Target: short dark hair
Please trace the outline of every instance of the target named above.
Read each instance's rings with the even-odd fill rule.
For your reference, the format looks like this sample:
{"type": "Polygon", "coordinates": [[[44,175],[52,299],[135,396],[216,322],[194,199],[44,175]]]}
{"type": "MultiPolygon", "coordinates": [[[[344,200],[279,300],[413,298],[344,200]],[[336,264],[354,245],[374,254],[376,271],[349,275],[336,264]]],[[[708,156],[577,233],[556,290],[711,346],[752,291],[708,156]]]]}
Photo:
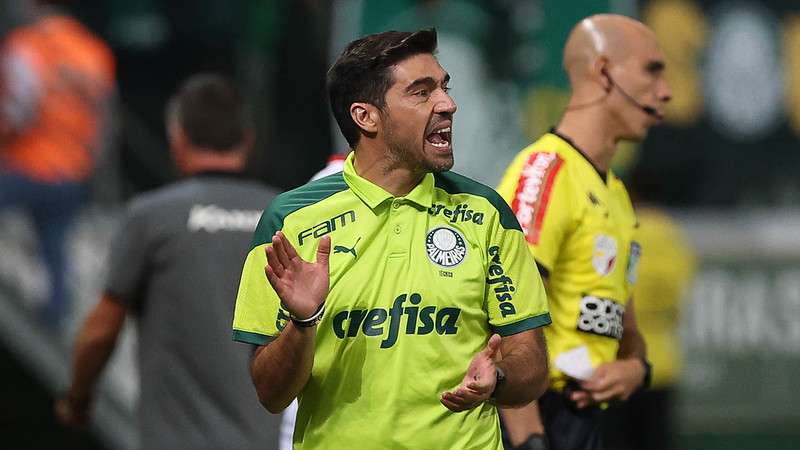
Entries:
{"type": "Polygon", "coordinates": [[[243,142],[251,126],[241,95],[231,80],[221,75],[209,73],[202,73],[192,76],[184,81],[168,103],[167,112],[167,119],[176,121],[192,144],[205,149],[220,152],[226,152],[234,149],[243,142]]]}
{"type": "Polygon", "coordinates": [[[350,106],[356,102],[370,103],[382,110],[385,105],[385,96],[393,81],[391,67],[404,59],[418,54],[435,53],[437,46],[437,36],[434,28],[412,32],[388,31],[363,37],[350,43],[329,70],[327,76],[327,87],[332,111],[341,131],[351,148],[355,148],[360,136],[360,129],[353,120],[350,113],[350,106]]]}

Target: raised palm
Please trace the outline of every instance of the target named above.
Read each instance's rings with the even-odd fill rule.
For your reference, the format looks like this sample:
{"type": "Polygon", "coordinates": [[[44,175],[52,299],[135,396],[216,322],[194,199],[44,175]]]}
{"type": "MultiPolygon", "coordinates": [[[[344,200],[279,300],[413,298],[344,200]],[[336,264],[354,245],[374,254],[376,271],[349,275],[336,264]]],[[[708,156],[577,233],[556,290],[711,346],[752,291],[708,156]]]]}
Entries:
{"type": "Polygon", "coordinates": [[[264,269],[269,282],[275,290],[283,304],[294,317],[303,318],[310,317],[325,300],[327,296],[329,287],[329,260],[331,241],[329,236],[325,236],[320,240],[317,252],[316,262],[307,262],[300,257],[281,231],[278,231],[273,237],[271,246],[266,247],[267,264],[264,269]]]}

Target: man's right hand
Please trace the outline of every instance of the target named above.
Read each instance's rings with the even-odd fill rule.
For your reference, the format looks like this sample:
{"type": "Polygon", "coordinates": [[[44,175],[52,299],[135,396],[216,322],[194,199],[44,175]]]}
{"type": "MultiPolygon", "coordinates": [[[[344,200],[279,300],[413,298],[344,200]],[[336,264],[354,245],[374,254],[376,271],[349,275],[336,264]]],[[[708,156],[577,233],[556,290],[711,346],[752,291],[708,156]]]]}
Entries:
{"type": "Polygon", "coordinates": [[[331,245],[330,236],[325,236],[320,239],[315,263],[306,262],[301,258],[282,232],[278,231],[272,238],[272,245],[266,248],[267,264],[264,269],[268,280],[280,298],[283,305],[294,318],[303,319],[312,316],[326,299],[329,288],[329,260],[331,245]]]}

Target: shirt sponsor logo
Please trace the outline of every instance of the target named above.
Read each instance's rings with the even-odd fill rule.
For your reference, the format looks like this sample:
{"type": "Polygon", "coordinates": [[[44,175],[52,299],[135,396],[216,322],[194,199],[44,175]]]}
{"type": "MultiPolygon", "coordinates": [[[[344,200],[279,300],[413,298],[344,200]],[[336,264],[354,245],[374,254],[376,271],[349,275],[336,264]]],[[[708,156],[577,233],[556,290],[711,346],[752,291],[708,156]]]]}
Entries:
{"type": "Polygon", "coordinates": [[[204,231],[211,233],[219,231],[237,231],[254,232],[262,214],[260,210],[247,210],[225,209],[213,204],[208,205],[196,204],[191,208],[187,222],[187,229],[193,232],[204,231]]]}
{"type": "Polygon", "coordinates": [[[553,185],[557,174],[563,164],[563,160],[556,153],[540,152],[534,152],[523,167],[514,197],[511,206],[528,241],[533,244],[538,244],[542,225],[553,185]]]}
{"type": "Polygon", "coordinates": [[[356,215],[354,210],[350,210],[322,222],[302,231],[298,235],[298,242],[299,246],[302,246],[307,238],[311,238],[318,239],[351,223],[356,222],[356,215]]]}
{"type": "Polygon", "coordinates": [[[579,331],[616,339],[621,339],[623,332],[623,316],[625,312],[625,307],[613,300],[592,296],[584,296],[581,300],[580,310],[577,327],[579,331]]]}
{"type": "Polygon", "coordinates": [[[613,271],[616,265],[618,251],[617,242],[613,237],[606,235],[598,235],[595,239],[595,243],[592,261],[592,265],[597,273],[602,276],[607,276],[613,271]]]}
{"type": "Polygon", "coordinates": [[[627,281],[631,284],[635,284],[638,278],[638,270],[641,257],[642,248],[640,244],[636,241],[632,241],[630,245],[630,252],[626,274],[627,281]]]}
{"type": "Polygon", "coordinates": [[[332,326],[334,334],[340,339],[353,338],[361,334],[368,336],[385,336],[380,343],[380,348],[385,349],[393,347],[396,343],[401,332],[401,325],[405,325],[402,329],[405,335],[425,335],[433,333],[440,335],[455,335],[459,329],[457,323],[462,309],[453,307],[438,308],[432,305],[428,306],[419,306],[422,301],[422,296],[416,292],[409,295],[402,294],[395,298],[390,309],[376,308],[368,310],[358,309],[340,311],[332,318],[332,326]]]}
{"type": "Polygon", "coordinates": [[[442,215],[452,223],[461,222],[471,222],[479,225],[483,225],[484,213],[479,211],[475,211],[469,208],[469,205],[465,204],[459,204],[452,210],[447,208],[442,204],[433,204],[428,210],[429,214],[435,216],[442,215]]]}
{"type": "Polygon", "coordinates": [[[466,257],[467,250],[464,238],[458,231],[447,227],[438,227],[428,232],[425,243],[427,255],[432,262],[440,266],[448,268],[453,267],[461,263],[466,257]]]}
{"type": "Polygon", "coordinates": [[[492,246],[487,250],[490,257],[490,264],[487,270],[488,274],[486,281],[493,291],[494,294],[499,303],[500,312],[503,318],[509,315],[516,314],[515,306],[512,302],[515,289],[513,280],[505,274],[500,255],[500,248],[497,246],[492,246]]]}

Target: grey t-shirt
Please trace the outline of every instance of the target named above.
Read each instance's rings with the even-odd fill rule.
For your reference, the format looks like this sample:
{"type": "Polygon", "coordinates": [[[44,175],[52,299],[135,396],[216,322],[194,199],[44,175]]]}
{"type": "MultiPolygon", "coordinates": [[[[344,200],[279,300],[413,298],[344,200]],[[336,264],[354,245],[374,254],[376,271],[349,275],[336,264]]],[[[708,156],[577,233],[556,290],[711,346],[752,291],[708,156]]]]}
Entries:
{"type": "Polygon", "coordinates": [[[141,378],[139,413],[142,449],[277,449],[278,419],[267,413],[259,403],[249,375],[249,360],[252,349],[231,340],[231,326],[240,273],[258,218],[278,191],[228,174],[202,174],[138,197],[130,203],[127,219],[112,248],[110,273],[105,290],[130,308],[137,317],[139,336],[138,355],[141,378]]]}

